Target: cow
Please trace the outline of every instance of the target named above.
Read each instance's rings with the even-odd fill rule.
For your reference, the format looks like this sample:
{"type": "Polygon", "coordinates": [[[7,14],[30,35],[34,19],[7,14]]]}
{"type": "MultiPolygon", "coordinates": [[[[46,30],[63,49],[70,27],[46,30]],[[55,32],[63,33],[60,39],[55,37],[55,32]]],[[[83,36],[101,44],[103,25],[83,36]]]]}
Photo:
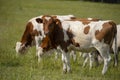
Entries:
{"type": "Polygon", "coordinates": [[[58,47],[61,51],[62,53],[63,69],[64,73],[72,71],[71,70],[70,65],[69,54],[69,50],[74,50],[83,51],[89,52],[97,49],[102,57],[104,61],[104,65],[103,67],[102,74],[105,74],[108,68],[108,63],[110,62],[111,58],[110,53],[109,55],[109,50],[112,46],[113,40],[116,39],[116,35],[117,31],[116,25],[113,21],[109,20],[104,21],[92,22],[88,23],[90,24],[84,25],[82,22],[78,21],[64,21],[62,22],[58,19],[56,19],[52,17],[44,17],[43,19],[43,23],[46,19],[48,21],[42,26],[44,26],[44,30],[46,37],[44,38],[43,39],[39,47],[38,52],[39,57],[38,61],[43,53],[43,52],[48,51],[52,49],[58,49],[58,47]]]}
{"type": "MultiPolygon", "coordinates": [[[[95,61],[98,66],[99,62],[101,62],[102,60],[101,56],[100,55],[98,51],[95,51],[90,53],[82,53],[81,55],[83,55],[82,57],[84,58],[83,67],[85,67],[86,63],[88,62],[88,58],[90,60],[90,63],[89,63],[90,64],[90,70],[92,68],[92,64],[95,61]],[[92,61],[90,57],[91,57],[91,54],[93,55],[94,53],[97,53],[97,55],[96,55],[92,58],[92,61]]],[[[114,43],[115,43],[115,39],[112,46],[112,49],[110,50],[111,51],[111,53],[114,53],[114,56],[116,56],[116,60],[115,60],[115,58],[114,58],[114,66],[117,66],[118,65],[118,62],[119,60],[118,60],[118,54],[120,50],[120,35],[119,34],[120,33],[120,25],[117,25],[117,54],[115,54],[115,47],[114,46],[116,45],[114,43]],[[115,62],[116,61],[116,62],[115,62]]],[[[74,52],[72,54],[73,55],[73,59],[76,59],[76,54],[74,52]],[[74,56],[75,56],[75,57],[74,56]]]]}
{"type": "MultiPolygon", "coordinates": [[[[50,16],[48,15],[40,15],[42,16],[38,16],[31,19],[27,22],[26,28],[23,34],[20,42],[16,42],[16,45],[15,49],[17,53],[21,53],[22,54],[26,52],[29,48],[30,47],[35,45],[36,47],[36,54],[37,52],[37,48],[38,48],[41,41],[45,36],[44,32],[43,27],[42,17],[46,16],[50,16]]],[[[75,17],[74,15],[52,15],[52,16],[57,18],[61,20],[61,21],[66,20],[68,20],[72,18],[76,18],[75,17]]]]}
{"type": "MultiPolygon", "coordinates": [[[[16,46],[15,49],[17,53],[22,53],[22,54],[26,52],[29,48],[30,47],[35,45],[36,47],[36,52],[37,50],[37,49],[43,37],[44,39],[45,36],[43,28],[43,24],[41,19],[43,18],[41,17],[48,16],[50,15],[40,15],[42,16],[38,16],[31,19],[27,22],[26,28],[23,34],[20,42],[16,42],[16,46]]],[[[76,17],[73,15],[51,15],[55,18],[57,18],[61,20],[61,21],[74,19],[74,21],[76,17]]],[[[79,20],[88,20],[93,21],[98,19],[90,18],[85,19],[87,18],[82,19],[84,18],[79,18],[79,20]]],[[[55,50],[56,54],[57,54],[57,53],[55,50]]]]}
{"type": "MultiPolygon", "coordinates": [[[[100,21],[102,19],[96,18],[84,18],[72,17],[72,18],[67,20],[72,21],[80,21],[84,23],[82,24],[87,24],[93,21],[100,21]]],[[[72,56],[72,57],[75,63],[76,59],[76,52],[72,50],[71,49],[70,56],[72,56]]],[[[54,51],[56,52],[55,59],[59,58],[58,57],[58,53],[60,53],[60,51],[54,51]]]]}
{"type": "Polygon", "coordinates": [[[31,46],[36,45],[36,49],[39,45],[39,40],[43,38],[45,36],[43,30],[43,25],[41,19],[42,16],[37,16],[39,17],[35,17],[31,19],[27,22],[26,28],[22,36],[21,41],[16,43],[16,52],[19,53],[25,53],[27,49],[31,46]]]}

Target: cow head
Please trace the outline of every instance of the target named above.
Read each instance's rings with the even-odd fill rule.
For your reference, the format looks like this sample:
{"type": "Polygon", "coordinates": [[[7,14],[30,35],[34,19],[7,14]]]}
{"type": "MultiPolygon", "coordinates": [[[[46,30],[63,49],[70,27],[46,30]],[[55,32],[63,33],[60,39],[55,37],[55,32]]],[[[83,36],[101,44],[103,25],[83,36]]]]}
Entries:
{"type": "Polygon", "coordinates": [[[43,16],[42,20],[43,19],[44,32],[45,34],[53,32],[55,28],[55,26],[61,25],[60,22],[61,21],[55,18],[56,17],[48,16],[43,16]]]}
{"type": "Polygon", "coordinates": [[[32,22],[28,22],[26,26],[26,28],[21,39],[21,41],[16,43],[16,48],[15,48],[17,53],[25,53],[26,51],[29,47],[34,45],[35,43],[35,36],[38,36],[40,34],[35,28],[34,30],[34,26],[32,22]]]}
{"type": "Polygon", "coordinates": [[[17,42],[16,44],[16,48],[15,49],[17,53],[21,53],[22,54],[26,52],[28,48],[27,46],[26,48],[24,43],[23,46],[21,42],[17,42]]]}
{"type": "Polygon", "coordinates": [[[63,35],[61,24],[60,20],[57,19],[53,17],[49,16],[44,16],[43,19],[43,23],[44,31],[46,36],[45,37],[42,41],[40,47],[40,49],[38,49],[38,54],[42,54],[42,52],[47,51],[53,49],[55,49],[57,47],[57,43],[58,44],[60,39],[64,39],[63,38],[59,36],[63,35]]]}
{"type": "Polygon", "coordinates": [[[28,51],[26,50],[30,49],[28,48],[34,45],[35,44],[34,37],[30,36],[29,35],[29,39],[28,37],[25,38],[21,38],[23,39],[19,42],[16,42],[16,49],[15,47],[16,52],[22,54],[26,52],[28,51]]]}

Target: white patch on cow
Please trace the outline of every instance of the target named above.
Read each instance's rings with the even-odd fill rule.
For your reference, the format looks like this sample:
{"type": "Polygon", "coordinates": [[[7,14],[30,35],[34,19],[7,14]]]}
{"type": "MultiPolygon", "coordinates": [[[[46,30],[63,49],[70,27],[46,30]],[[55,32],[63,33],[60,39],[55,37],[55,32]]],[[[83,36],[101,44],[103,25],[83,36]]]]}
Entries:
{"type": "Polygon", "coordinates": [[[64,23],[64,22],[63,20],[62,25],[64,29],[63,31],[64,33],[64,41],[70,40],[69,39],[69,38],[66,32],[69,27],[69,24],[68,23],[64,23]]]}
{"type": "MultiPolygon", "coordinates": [[[[90,43],[91,39],[90,34],[86,34],[88,35],[84,34],[84,28],[87,26],[81,23],[83,22],[77,21],[64,21],[64,25],[65,23],[70,24],[65,26],[69,26],[69,28],[72,32],[74,35],[74,37],[73,37],[76,43],[79,43],[81,47],[85,47],[83,48],[90,46],[90,43]],[[81,35],[82,35],[82,36],[81,37],[81,35]]],[[[67,30],[66,27],[63,27],[63,28],[67,30]]]]}
{"type": "Polygon", "coordinates": [[[120,30],[120,25],[117,25],[117,47],[120,47],[120,34],[119,36],[120,30]]]}
{"type": "Polygon", "coordinates": [[[94,18],[87,18],[88,20],[92,20],[94,18]]]}
{"type": "Polygon", "coordinates": [[[70,64],[70,57],[69,53],[66,53],[62,50],[61,49],[62,55],[63,66],[63,70],[66,74],[66,71],[69,72],[71,71],[70,64]]]}
{"type": "Polygon", "coordinates": [[[45,17],[45,18],[48,22],[51,18],[52,17],[45,17]]]}
{"type": "Polygon", "coordinates": [[[73,15],[56,15],[59,20],[61,21],[70,20],[72,16],[73,17],[76,17],[73,15]]]}
{"type": "Polygon", "coordinates": [[[68,42],[66,41],[70,39],[69,38],[66,32],[66,31],[63,30],[64,34],[64,41],[68,42]]]}
{"type": "Polygon", "coordinates": [[[40,62],[42,58],[41,57],[43,54],[43,49],[40,47],[38,47],[37,50],[38,62],[40,62]]]}
{"type": "Polygon", "coordinates": [[[21,42],[17,42],[16,44],[16,48],[15,49],[18,54],[20,49],[21,49],[21,45],[22,43],[21,42]]]}
{"type": "Polygon", "coordinates": [[[39,32],[40,30],[41,34],[40,36],[40,34],[37,36],[35,36],[36,45],[36,49],[39,45],[39,43],[45,36],[43,28],[43,23],[40,23],[36,22],[36,19],[38,18],[42,18],[42,16],[37,16],[39,17],[32,18],[32,19],[28,21],[31,22],[33,25],[33,30],[37,30],[39,32]]]}
{"type": "Polygon", "coordinates": [[[37,30],[39,32],[40,31],[42,35],[41,36],[40,34],[41,38],[45,37],[44,31],[43,28],[43,23],[39,23],[35,21],[37,20],[35,19],[40,18],[43,16],[38,16],[40,17],[36,17],[28,21],[31,22],[32,22],[33,26],[33,30],[37,30]]]}
{"type": "Polygon", "coordinates": [[[72,56],[72,57],[75,62],[77,58],[76,56],[76,52],[73,50],[70,51],[70,56],[72,56]]]}

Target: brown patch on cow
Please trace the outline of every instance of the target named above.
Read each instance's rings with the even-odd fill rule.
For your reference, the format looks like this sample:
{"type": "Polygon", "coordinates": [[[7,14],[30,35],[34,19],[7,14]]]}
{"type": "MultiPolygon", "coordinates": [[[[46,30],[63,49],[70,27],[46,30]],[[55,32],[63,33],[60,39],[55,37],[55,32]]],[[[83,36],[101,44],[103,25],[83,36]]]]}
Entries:
{"type": "Polygon", "coordinates": [[[43,22],[41,18],[37,18],[36,21],[38,23],[42,23],[43,22]]]}
{"type": "Polygon", "coordinates": [[[102,25],[104,27],[99,31],[100,30],[96,30],[95,35],[96,39],[100,41],[102,41],[104,38],[104,43],[112,45],[113,40],[117,32],[116,24],[115,23],[110,21],[111,22],[107,22],[102,25]]]}
{"type": "Polygon", "coordinates": [[[70,27],[69,29],[68,27],[67,34],[69,38],[69,42],[76,46],[77,47],[79,47],[79,44],[75,42],[74,38],[73,40],[74,35],[73,34],[71,29],[70,31],[70,27]]]}
{"type": "Polygon", "coordinates": [[[42,35],[41,31],[37,31],[36,29],[32,32],[32,36],[39,36],[39,34],[42,35]]]}
{"type": "Polygon", "coordinates": [[[89,33],[90,27],[91,26],[88,26],[84,28],[84,33],[87,34],[89,33]]]}
{"type": "Polygon", "coordinates": [[[80,47],[79,43],[76,43],[74,39],[72,38],[71,40],[73,45],[77,47],[80,47]]]}
{"type": "Polygon", "coordinates": [[[72,17],[69,19],[76,19],[76,17],[72,17]]]}
{"type": "Polygon", "coordinates": [[[26,26],[26,28],[22,37],[21,42],[23,44],[25,44],[25,46],[31,45],[31,44],[33,40],[34,39],[32,35],[33,29],[33,24],[30,22],[28,22],[26,26]]]}
{"type": "Polygon", "coordinates": [[[73,38],[72,29],[71,31],[69,27],[67,30],[67,34],[69,38],[69,39],[73,38]]]}
{"type": "Polygon", "coordinates": [[[58,17],[54,15],[55,16],[51,16],[55,19],[58,17]]]}
{"type": "Polygon", "coordinates": [[[49,37],[47,35],[43,40],[41,44],[41,46],[43,49],[47,49],[50,45],[51,46],[49,37]]]}

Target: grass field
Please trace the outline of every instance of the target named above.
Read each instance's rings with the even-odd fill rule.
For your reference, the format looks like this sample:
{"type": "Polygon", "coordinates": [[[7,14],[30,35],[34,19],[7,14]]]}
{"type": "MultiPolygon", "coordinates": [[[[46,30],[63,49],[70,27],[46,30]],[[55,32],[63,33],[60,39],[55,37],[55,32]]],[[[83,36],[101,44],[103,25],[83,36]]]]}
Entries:
{"type": "Polygon", "coordinates": [[[103,65],[102,63],[99,67],[95,67],[91,70],[89,70],[89,65],[88,65],[84,68],[82,68],[82,65],[83,59],[78,57],[76,62],[73,62],[71,58],[71,61],[72,73],[64,74],[62,72],[62,64],[61,57],[59,57],[59,59],[55,61],[53,53],[51,56],[44,56],[42,61],[38,65],[36,57],[35,56],[35,47],[33,47],[29,50],[27,54],[19,56],[16,56],[16,53],[14,49],[16,42],[19,41],[25,29],[25,26],[28,20],[33,17],[45,14],[57,14],[61,15],[68,14],[72,14],[78,17],[86,18],[87,17],[99,18],[104,20],[108,19],[109,20],[113,20],[118,24],[120,24],[120,4],[113,4],[93,3],[89,2],[73,1],[56,1],[32,0],[0,0],[0,80],[119,80],[120,78],[120,66],[116,67],[113,67],[113,59],[111,62],[109,68],[107,72],[104,76],[100,74],[102,73],[101,72],[103,65]]]}

